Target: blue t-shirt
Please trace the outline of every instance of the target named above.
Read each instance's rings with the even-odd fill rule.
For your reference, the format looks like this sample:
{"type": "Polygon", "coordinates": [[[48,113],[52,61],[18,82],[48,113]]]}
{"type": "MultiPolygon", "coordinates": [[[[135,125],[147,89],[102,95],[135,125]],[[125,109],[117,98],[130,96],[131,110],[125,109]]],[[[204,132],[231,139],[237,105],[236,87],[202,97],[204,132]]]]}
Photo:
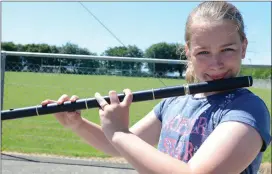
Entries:
{"type": "Polygon", "coordinates": [[[255,95],[246,88],[241,88],[235,90],[216,94],[203,98],[195,98],[191,95],[182,96],[163,99],[160,103],[155,106],[154,111],[159,120],[162,122],[162,129],[157,149],[187,163],[205,140],[219,124],[228,121],[236,121],[248,124],[257,130],[263,139],[263,146],[260,152],[253,162],[241,173],[246,174],[255,174],[259,169],[262,160],[263,152],[265,151],[271,140],[270,129],[270,113],[262,99],[255,95]]]}

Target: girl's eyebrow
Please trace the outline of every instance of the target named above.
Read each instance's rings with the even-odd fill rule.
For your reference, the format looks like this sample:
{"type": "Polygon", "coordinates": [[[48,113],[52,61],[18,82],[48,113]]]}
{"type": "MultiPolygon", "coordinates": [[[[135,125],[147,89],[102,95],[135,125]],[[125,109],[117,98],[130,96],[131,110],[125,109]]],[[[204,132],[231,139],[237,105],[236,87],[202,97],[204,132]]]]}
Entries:
{"type": "Polygon", "coordinates": [[[225,47],[233,45],[236,45],[235,41],[234,43],[223,44],[221,47],[225,47]]]}
{"type": "MultiPolygon", "coordinates": [[[[235,45],[238,43],[232,42],[230,43],[224,44],[219,47],[225,47],[235,45]]],[[[207,49],[207,47],[205,46],[201,46],[199,45],[194,48],[196,49],[207,49]]]]}

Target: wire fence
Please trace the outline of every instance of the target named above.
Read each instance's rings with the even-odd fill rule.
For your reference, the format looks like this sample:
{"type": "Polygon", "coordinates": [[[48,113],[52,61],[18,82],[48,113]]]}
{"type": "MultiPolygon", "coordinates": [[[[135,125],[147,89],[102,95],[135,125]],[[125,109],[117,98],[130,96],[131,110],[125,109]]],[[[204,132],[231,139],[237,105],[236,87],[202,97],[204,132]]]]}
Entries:
{"type": "MultiPolygon", "coordinates": [[[[24,62],[15,62],[9,61],[5,66],[4,89],[3,110],[7,109],[16,108],[39,105],[41,101],[49,98],[57,100],[63,94],[71,95],[75,94],[82,98],[93,97],[95,92],[99,92],[103,95],[107,95],[109,90],[115,90],[121,93],[124,88],[129,88],[135,91],[148,89],[156,87],[175,85],[183,83],[185,80],[177,80],[181,77],[171,75],[158,71],[154,72],[155,68],[155,64],[149,63],[142,64],[142,62],[134,63],[123,61],[97,60],[92,60],[82,59],[79,66],[49,65],[45,63],[53,59],[44,57],[39,63],[26,63],[28,58],[24,57],[24,62]],[[97,65],[88,67],[82,65],[91,65],[89,64],[97,65]]],[[[3,121],[2,126],[2,152],[37,154],[51,156],[90,158],[99,161],[108,161],[120,164],[126,163],[125,159],[119,158],[104,159],[109,156],[91,147],[70,131],[61,126],[52,115],[3,121]]],[[[149,103],[145,102],[136,104],[131,108],[133,115],[130,123],[133,124],[144,116],[158,101],[154,101],[149,103]],[[142,108],[141,112],[137,112],[138,108],[142,108]]],[[[99,118],[97,110],[82,111],[82,115],[89,120],[99,124],[99,118]]],[[[68,59],[71,61],[77,61],[74,59],[68,59]]],[[[8,55],[5,59],[9,59],[8,55]]]]}
{"type": "MultiPolygon", "coordinates": [[[[85,65],[92,64],[96,66],[76,66],[50,65],[43,63],[49,61],[45,59],[53,59],[44,57],[42,61],[36,64],[32,63],[27,63],[9,62],[5,67],[3,109],[8,109],[39,105],[42,100],[49,99],[53,99],[57,100],[62,94],[67,94],[71,96],[75,94],[82,98],[93,97],[95,92],[99,92],[103,95],[107,95],[109,90],[115,90],[120,94],[124,88],[129,88],[133,91],[155,88],[166,86],[179,85],[185,83],[184,76],[181,72],[170,73],[165,71],[160,71],[157,67],[159,63],[143,62],[137,62],[143,64],[138,64],[124,61],[94,60],[82,59],[81,64],[85,65]]],[[[109,160],[107,155],[91,147],[69,130],[62,127],[51,114],[44,116],[3,121],[2,126],[2,151],[6,152],[34,154],[41,154],[50,156],[60,156],[84,158],[91,158],[103,161],[109,160]]],[[[131,118],[130,123],[131,125],[138,121],[154,107],[159,101],[137,103],[131,106],[131,118]]],[[[94,109],[92,110],[83,110],[81,115],[91,121],[99,124],[99,120],[98,111],[94,109]]],[[[256,83],[260,83],[255,87],[267,88],[271,87],[271,78],[269,79],[261,79],[256,83]]],[[[115,163],[127,163],[121,158],[114,158],[110,160],[115,163]]],[[[175,65],[178,63],[169,63],[168,66],[175,65]]]]}

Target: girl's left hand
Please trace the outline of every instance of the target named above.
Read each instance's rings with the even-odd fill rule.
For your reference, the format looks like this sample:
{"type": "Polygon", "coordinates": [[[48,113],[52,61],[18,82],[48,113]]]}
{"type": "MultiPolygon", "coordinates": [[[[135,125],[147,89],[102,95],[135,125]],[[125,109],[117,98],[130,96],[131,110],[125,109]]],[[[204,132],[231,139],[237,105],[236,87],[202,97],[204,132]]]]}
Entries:
{"type": "Polygon", "coordinates": [[[122,102],[120,102],[116,92],[114,91],[110,91],[109,94],[110,100],[110,104],[98,93],[95,94],[95,97],[100,106],[99,112],[101,124],[102,129],[107,139],[111,141],[115,132],[128,132],[129,128],[129,107],[132,102],[133,97],[132,92],[128,89],[126,89],[122,91],[126,94],[122,102]]]}

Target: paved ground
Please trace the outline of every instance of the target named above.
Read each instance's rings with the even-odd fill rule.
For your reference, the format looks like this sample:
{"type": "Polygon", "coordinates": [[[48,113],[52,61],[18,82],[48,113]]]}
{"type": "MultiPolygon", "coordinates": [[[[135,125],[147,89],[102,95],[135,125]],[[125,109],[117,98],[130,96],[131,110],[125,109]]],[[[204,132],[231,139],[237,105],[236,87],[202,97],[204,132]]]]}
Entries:
{"type": "Polygon", "coordinates": [[[3,154],[1,155],[2,163],[1,170],[2,168],[2,174],[138,174],[129,164],[125,163],[117,163],[102,161],[91,160],[69,159],[60,158],[52,157],[46,157],[32,156],[3,154]]]}

